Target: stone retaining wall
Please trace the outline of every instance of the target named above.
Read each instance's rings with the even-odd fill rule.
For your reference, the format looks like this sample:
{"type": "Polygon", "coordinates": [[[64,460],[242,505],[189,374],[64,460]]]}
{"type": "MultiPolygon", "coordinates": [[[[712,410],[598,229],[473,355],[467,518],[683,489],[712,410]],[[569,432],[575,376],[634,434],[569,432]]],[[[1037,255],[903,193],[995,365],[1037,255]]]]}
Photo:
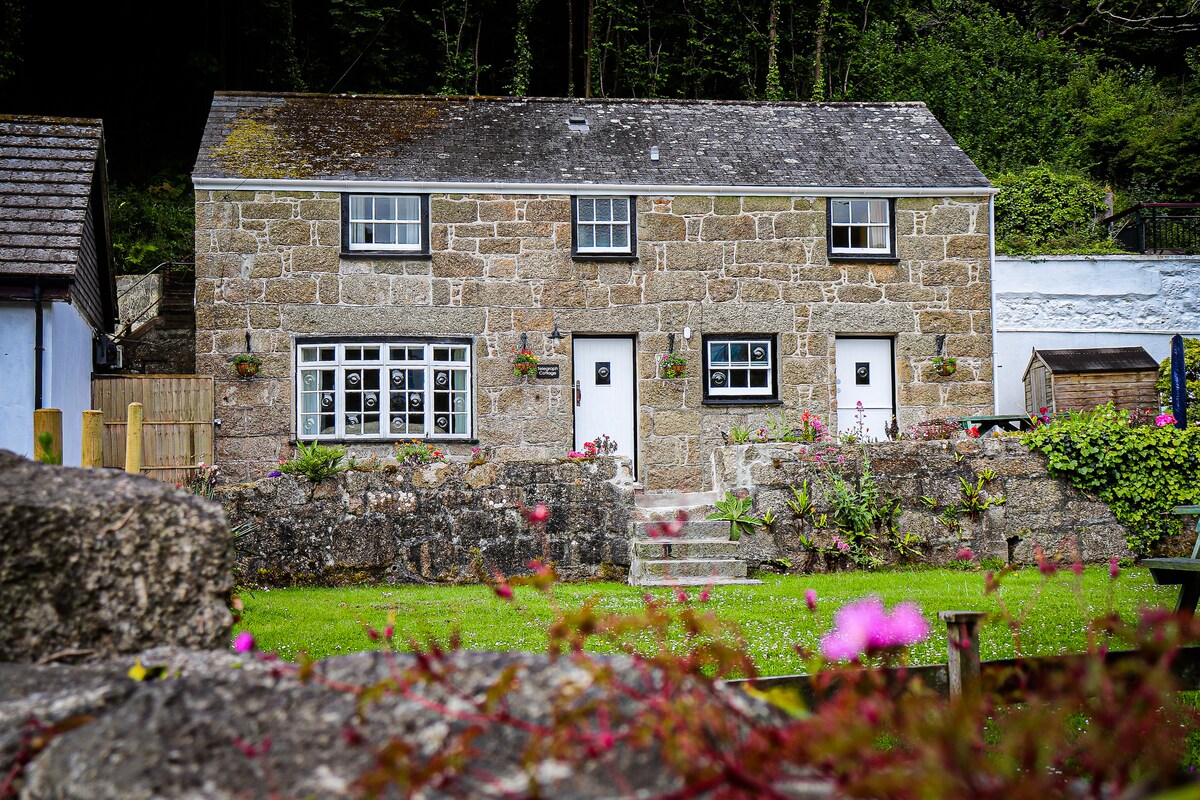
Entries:
{"type": "MultiPolygon", "coordinates": [[[[852,478],[861,474],[864,453],[880,487],[900,498],[901,512],[896,521],[897,534],[920,537],[918,563],[943,564],[953,561],[958,550],[965,545],[978,557],[1022,564],[1034,564],[1036,545],[1049,554],[1062,552],[1070,564],[1077,553],[1087,564],[1131,556],[1124,529],[1106,505],[1077,491],[1065,480],[1049,476],[1044,456],[1030,452],[1019,440],[1006,438],[957,441],[908,441],[872,443],[862,446],[755,444],[724,447],[713,454],[713,466],[719,482],[729,489],[750,491],[757,514],[769,509],[779,518],[772,528],[741,539],[741,555],[752,567],[770,559],[788,559],[795,570],[822,571],[848,567],[848,557],[814,551],[799,544],[802,533],[823,549],[834,548],[835,529],[815,530],[811,523],[800,523],[785,502],[793,498],[792,489],[807,480],[819,513],[827,513],[828,470],[833,469],[852,478]],[[940,520],[946,509],[963,501],[961,478],[975,485],[986,470],[994,471],[995,479],[985,483],[985,494],[1004,498],[1004,503],[987,509],[976,519],[960,513],[957,531],[940,520]],[[932,509],[923,497],[936,503],[932,509]]],[[[883,532],[878,532],[879,554],[886,563],[902,560],[883,532]]]]}
{"type": "Polygon", "coordinates": [[[422,466],[390,466],[346,471],[315,485],[305,477],[285,476],[222,490],[218,497],[226,506],[232,524],[256,522],[260,530],[244,539],[239,560],[241,581],[254,585],[336,584],[350,582],[473,582],[498,570],[507,575],[528,573],[527,562],[542,557],[546,547],[563,578],[577,579],[601,576],[622,577],[621,565],[628,565],[628,544],[632,531],[632,478],[628,461],[614,459],[573,462],[493,462],[471,467],[462,463],[438,463],[422,466]],[[544,502],[552,511],[543,533],[527,522],[521,508],[532,508],[544,502]]]}

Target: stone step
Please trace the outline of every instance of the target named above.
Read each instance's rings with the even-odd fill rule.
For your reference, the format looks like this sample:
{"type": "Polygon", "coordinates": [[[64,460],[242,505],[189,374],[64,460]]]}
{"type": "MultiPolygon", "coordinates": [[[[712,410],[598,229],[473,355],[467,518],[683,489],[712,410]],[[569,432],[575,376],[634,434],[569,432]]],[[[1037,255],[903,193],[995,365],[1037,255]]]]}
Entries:
{"type": "Polygon", "coordinates": [[[691,578],[744,578],[748,575],[747,563],[739,559],[697,558],[673,558],[671,559],[657,559],[635,560],[631,567],[631,574],[636,571],[638,579],[691,578]]]}
{"type": "Polygon", "coordinates": [[[714,502],[724,499],[724,493],[719,491],[693,492],[659,492],[643,493],[635,496],[635,508],[643,510],[652,511],[658,514],[671,514],[680,509],[688,510],[700,507],[711,507],[714,502]]]}
{"type": "Polygon", "coordinates": [[[761,580],[746,578],[693,578],[666,578],[644,579],[632,585],[647,587],[697,587],[743,585],[761,585],[761,580]]]}
{"type": "Polygon", "coordinates": [[[680,540],[664,539],[637,539],[632,542],[633,556],[639,559],[651,559],[710,558],[729,559],[736,558],[739,547],[738,543],[729,541],[727,537],[722,539],[684,539],[680,540]],[[671,548],[668,556],[664,551],[664,547],[671,548]]]}
{"type": "MultiPolygon", "coordinates": [[[[707,520],[700,516],[691,518],[683,524],[678,539],[688,540],[701,539],[723,539],[728,540],[730,529],[729,521],[720,520],[707,520]]],[[[639,539],[650,539],[661,538],[650,535],[658,526],[658,521],[639,520],[635,522],[635,536],[639,539]]]]}

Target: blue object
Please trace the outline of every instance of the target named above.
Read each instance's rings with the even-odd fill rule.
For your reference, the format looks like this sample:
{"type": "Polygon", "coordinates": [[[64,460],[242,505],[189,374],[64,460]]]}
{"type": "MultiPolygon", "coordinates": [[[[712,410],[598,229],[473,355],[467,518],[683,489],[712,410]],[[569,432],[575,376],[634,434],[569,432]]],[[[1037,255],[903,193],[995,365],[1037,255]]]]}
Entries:
{"type": "Polygon", "coordinates": [[[1183,430],[1187,425],[1187,407],[1188,403],[1183,339],[1181,335],[1177,334],[1171,339],[1171,380],[1172,412],[1178,428],[1183,430]]]}

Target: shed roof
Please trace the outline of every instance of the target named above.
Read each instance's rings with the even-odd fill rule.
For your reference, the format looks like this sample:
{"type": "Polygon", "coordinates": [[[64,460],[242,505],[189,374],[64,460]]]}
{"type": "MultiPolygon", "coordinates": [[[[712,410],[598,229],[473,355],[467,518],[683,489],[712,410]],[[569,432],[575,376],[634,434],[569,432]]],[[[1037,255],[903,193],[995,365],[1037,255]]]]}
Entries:
{"type": "Polygon", "coordinates": [[[198,184],[210,179],[272,180],[276,179],[570,185],[883,188],[904,187],[987,189],[989,182],[922,103],[798,103],[723,101],[425,97],[337,95],[218,93],[214,98],[194,173],[198,184]],[[650,158],[652,147],[658,147],[659,161],[650,158]]]}
{"type": "Polygon", "coordinates": [[[1131,371],[1157,371],[1160,365],[1143,347],[1121,347],[1119,348],[1087,348],[1046,350],[1034,349],[1035,356],[1041,359],[1054,374],[1070,374],[1131,371]]]}
{"type": "Polygon", "coordinates": [[[0,116],[0,275],[73,278],[82,247],[85,223],[96,170],[100,164],[103,134],[101,120],[0,116]]]}

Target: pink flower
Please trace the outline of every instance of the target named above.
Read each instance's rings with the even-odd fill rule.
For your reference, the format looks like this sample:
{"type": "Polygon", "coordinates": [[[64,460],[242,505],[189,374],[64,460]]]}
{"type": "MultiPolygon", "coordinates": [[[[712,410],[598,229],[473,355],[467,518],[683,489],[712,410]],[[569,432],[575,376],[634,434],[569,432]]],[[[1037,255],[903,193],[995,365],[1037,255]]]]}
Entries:
{"type": "Polygon", "coordinates": [[[890,615],[885,611],[882,601],[873,596],[844,605],[835,615],[833,629],[821,640],[821,655],[830,660],[857,660],[864,653],[869,654],[890,648],[905,647],[918,643],[928,637],[929,627],[920,610],[913,602],[902,602],[895,607],[890,615]]]}
{"type": "Polygon", "coordinates": [[[234,643],[234,650],[239,653],[247,653],[254,649],[255,643],[254,636],[248,631],[242,631],[236,637],[234,643]]]}
{"type": "Polygon", "coordinates": [[[1176,424],[1176,420],[1172,413],[1160,414],[1155,419],[1155,425],[1160,428],[1176,424]]]}
{"type": "Polygon", "coordinates": [[[839,538],[835,539],[835,546],[840,552],[845,553],[849,552],[851,548],[849,544],[839,538]]]}
{"type": "Polygon", "coordinates": [[[544,524],[550,517],[550,512],[545,504],[539,503],[536,507],[531,510],[526,510],[525,514],[528,521],[532,524],[544,524]]]}
{"type": "Polygon", "coordinates": [[[1082,576],[1084,570],[1083,565],[1081,561],[1077,559],[1072,565],[1071,568],[1072,571],[1077,577],[1082,576]]]}
{"type": "Polygon", "coordinates": [[[497,584],[492,588],[495,594],[502,599],[507,600],[511,600],[513,596],[513,591],[510,585],[506,582],[497,584]]]}
{"type": "Polygon", "coordinates": [[[957,561],[970,561],[974,559],[974,553],[968,548],[962,545],[957,552],[954,557],[957,561]]]}
{"type": "Polygon", "coordinates": [[[703,603],[708,602],[711,596],[709,587],[705,587],[701,592],[699,596],[699,601],[703,603]]]}
{"type": "Polygon", "coordinates": [[[817,592],[813,589],[809,587],[804,594],[805,604],[810,612],[815,612],[817,604],[817,592]]]}
{"type": "Polygon", "coordinates": [[[388,625],[385,629],[384,634],[384,638],[389,641],[393,638],[394,634],[394,625],[388,625]]]}
{"type": "Polygon", "coordinates": [[[1037,562],[1038,568],[1042,575],[1046,577],[1052,577],[1057,571],[1058,567],[1057,563],[1047,557],[1041,547],[1037,546],[1035,549],[1035,558],[1037,562]]]}
{"type": "Polygon", "coordinates": [[[674,520],[662,521],[648,526],[647,531],[648,536],[653,539],[662,538],[676,538],[681,535],[684,525],[688,519],[688,513],[684,510],[680,509],[676,514],[674,520]]]}
{"type": "Polygon", "coordinates": [[[1118,579],[1120,572],[1119,565],[1117,557],[1114,556],[1109,559],[1109,574],[1111,579],[1118,579]]]}

